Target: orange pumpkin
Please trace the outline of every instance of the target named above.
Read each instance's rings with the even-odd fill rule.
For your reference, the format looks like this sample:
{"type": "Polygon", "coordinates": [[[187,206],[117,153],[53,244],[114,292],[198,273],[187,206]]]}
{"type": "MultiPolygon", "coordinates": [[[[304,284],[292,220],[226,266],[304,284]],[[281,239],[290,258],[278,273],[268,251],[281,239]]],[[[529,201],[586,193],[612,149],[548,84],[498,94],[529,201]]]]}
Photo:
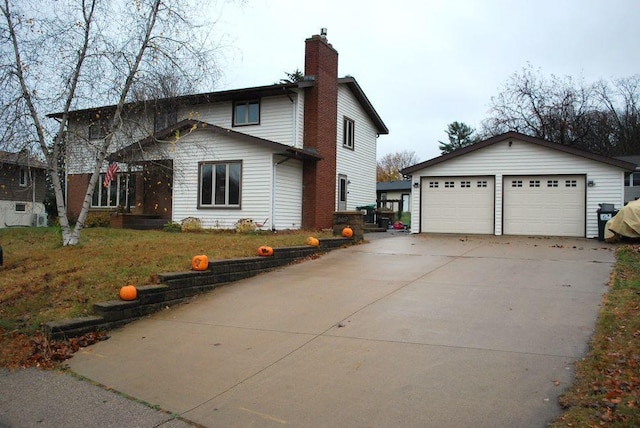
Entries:
{"type": "Polygon", "coordinates": [[[261,256],[272,256],[274,253],[274,251],[272,247],[266,246],[260,246],[257,251],[258,255],[261,256]]]}
{"type": "Polygon", "coordinates": [[[320,244],[318,239],[314,237],[308,237],[306,243],[306,244],[310,246],[314,246],[318,247],[320,244]]]}
{"type": "Polygon", "coordinates": [[[351,238],[353,235],[353,231],[350,227],[346,226],[342,231],[342,236],[347,238],[351,238]]]}
{"type": "Polygon", "coordinates": [[[128,285],[121,287],[121,288],[119,292],[119,297],[123,300],[128,301],[135,300],[137,297],[137,290],[135,286],[133,285],[128,285]]]}
{"type": "Polygon", "coordinates": [[[192,258],[192,269],[196,271],[203,271],[207,269],[208,267],[208,257],[205,255],[197,255],[192,258]]]}

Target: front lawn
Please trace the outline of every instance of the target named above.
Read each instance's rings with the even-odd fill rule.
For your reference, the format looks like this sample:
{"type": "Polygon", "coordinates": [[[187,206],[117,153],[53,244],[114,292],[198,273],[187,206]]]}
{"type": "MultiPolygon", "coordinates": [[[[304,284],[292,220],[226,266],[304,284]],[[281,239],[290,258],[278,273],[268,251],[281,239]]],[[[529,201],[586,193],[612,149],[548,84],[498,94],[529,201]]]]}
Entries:
{"type": "Polygon", "coordinates": [[[628,245],[620,248],[617,252],[617,264],[611,279],[609,293],[605,296],[600,313],[596,331],[591,341],[588,356],[576,364],[576,378],[572,387],[561,397],[560,403],[566,411],[551,426],[556,428],[565,427],[640,427],[640,245],[628,245]]]}
{"type": "Polygon", "coordinates": [[[192,256],[205,253],[211,260],[253,256],[260,245],[275,247],[304,245],[308,236],[329,237],[329,233],[322,234],[302,231],[281,233],[262,232],[248,233],[219,232],[177,233],[100,228],[85,229],[82,233],[81,244],[75,247],[62,247],[59,231],[55,228],[21,228],[17,229],[0,229],[0,242],[4,255],[4,264],[0,268],[0,367],[10,365],[6,359],[15,359],[7,349],[16,338],[28,339],[48,321],[78,317],[91,313],[93,303],[115,299],[121,286],[128,284],[138,285],[156,283],[158,273],[189,270],[192,256]]]}

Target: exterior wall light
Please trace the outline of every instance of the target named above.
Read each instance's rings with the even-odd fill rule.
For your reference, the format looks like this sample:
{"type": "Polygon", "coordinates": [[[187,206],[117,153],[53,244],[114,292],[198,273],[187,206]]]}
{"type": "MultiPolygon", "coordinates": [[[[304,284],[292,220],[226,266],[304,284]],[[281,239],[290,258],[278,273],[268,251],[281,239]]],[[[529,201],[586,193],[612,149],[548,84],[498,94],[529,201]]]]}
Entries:
{"type": "Polygon", "coordinates": [[[416,189],[420,187],[420,183],[419,182],[415,182],[414,184],[413,182],[413,188],[417,188],[416,189]]]}
{"type": "Polygon", "coordinates": [[[588,180],[587,182],[587,186],[590,187],[594,187],[595,185],[595,184],[594,180],[588,180]]]}

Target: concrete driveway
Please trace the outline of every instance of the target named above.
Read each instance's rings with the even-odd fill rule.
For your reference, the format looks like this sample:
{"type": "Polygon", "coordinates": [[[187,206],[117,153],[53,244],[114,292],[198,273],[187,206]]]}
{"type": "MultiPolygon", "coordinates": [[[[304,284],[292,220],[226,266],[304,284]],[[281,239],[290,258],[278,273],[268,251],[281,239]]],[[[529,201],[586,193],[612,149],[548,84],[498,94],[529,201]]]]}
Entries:
{"type": "Polygon", "coordinates": [[[573,363],[585,354],[614,260],[613,247],[592,240],[553,238],[476,237],[402,235],[332,252],[317,259],[232,284],[114,332],[111,339],[81,351],[69,361],[70,368],[79,374],[208,427],[399,427],[542,427],[560,412],[556,398],[572,381],[573,363]]]}

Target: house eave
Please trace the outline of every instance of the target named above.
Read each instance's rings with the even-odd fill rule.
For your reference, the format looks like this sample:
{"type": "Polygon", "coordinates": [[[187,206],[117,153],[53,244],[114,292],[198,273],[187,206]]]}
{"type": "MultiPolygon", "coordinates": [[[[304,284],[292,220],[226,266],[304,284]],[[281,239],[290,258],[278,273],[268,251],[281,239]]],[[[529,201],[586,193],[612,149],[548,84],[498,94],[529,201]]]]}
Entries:
{"type": "Polygon", "coordinates": [[[348,76],[338,79],[338,84],[346,84],[359,102],[374,124],[379,135],[386,135],[390,133],[388,129],[375,109],[354,77],[348,76]]]}

